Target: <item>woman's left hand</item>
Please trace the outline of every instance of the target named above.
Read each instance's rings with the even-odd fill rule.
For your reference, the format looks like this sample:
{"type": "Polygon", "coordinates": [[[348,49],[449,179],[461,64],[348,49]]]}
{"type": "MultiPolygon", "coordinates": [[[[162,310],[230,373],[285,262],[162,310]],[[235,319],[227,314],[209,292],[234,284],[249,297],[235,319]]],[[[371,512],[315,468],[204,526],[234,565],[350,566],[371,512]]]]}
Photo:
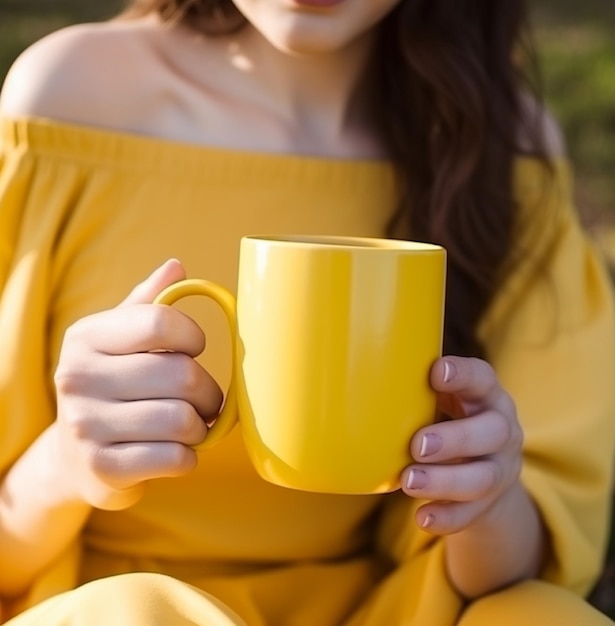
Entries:
{"type": "Polygon", "coordinates": [[[418,508],[416,520],[420,527],[435,534],[451,534],[465,529],[484,518],[511,488],[517,485],[521,467],[523,434],[517,418],[515,405],[508,393],[502,388],[491,366],[481,359],[447,356],[437,360],[430,373],[431,384],[437,395],[439,413],[451,419],[436,422],[417,431],[411,440],[411,453],[415,462],[404,470],[401,478],[403,490],[407,495],[430,501],[418,508]]]}

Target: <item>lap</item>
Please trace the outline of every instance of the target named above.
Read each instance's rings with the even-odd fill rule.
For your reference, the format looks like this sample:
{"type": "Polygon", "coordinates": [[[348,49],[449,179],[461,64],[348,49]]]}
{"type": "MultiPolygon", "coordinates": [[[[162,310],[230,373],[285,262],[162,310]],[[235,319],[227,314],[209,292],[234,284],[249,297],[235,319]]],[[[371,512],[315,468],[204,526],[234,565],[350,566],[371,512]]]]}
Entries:
{"type": "MultiPolygon", "coordinates": [[[[131,573],[100,579],[54,597],[10,620],[5,626],[106,626],[110,624],[132,624],[176,626],[246,626],[245,622],[224,604],[211,595],[190,585],[165,575],[150,573],[131,573]]],[[[528,581],[473,602],[463,613],[457,624],[463,626],[611,626],[613,622],[573,593],[541,581],[528,581]]]]}

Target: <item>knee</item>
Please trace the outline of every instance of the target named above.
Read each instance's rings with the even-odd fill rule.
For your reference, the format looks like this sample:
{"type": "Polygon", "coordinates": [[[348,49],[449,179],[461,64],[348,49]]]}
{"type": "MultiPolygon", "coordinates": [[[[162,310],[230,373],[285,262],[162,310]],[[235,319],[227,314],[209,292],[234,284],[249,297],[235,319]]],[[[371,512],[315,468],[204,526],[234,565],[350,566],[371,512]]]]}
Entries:
{"type": "Polygon", "coordinates": [[[149,612],[158,611],[160,606],[171,593],[171,588],[183,584],[170,577],[156,573],[141,572],[117,575],[98,579],[87,583],[74,590],[71,594],[71,602],[75,615],[87,615],[99,621],[116,619],[121,620],[117,623],[134,623],[129,621],[133,615],[144,619],[149,612]]]}
{"type": "Polygon", "coordinates": [[[70,624],[76,626],[103,626],[111,623],[124,624],[213,624],[223,626],[235,626],[243,624],[240,618],[222,603],[205,592],[174,578],[162,574],[142,572],[124,574],[103,578],[87,583],[70,593],[70,613],[73,619],[70,624]]]}
{"type": "Polygon", "coordinates": [[[524,623],[531,624],[583,624],[583,626],[606,626],[613,623],[591,606],[581,597],[568,590],[543,581],[533,580],[517,584],[511,587],[475,601],[467,608],[459,622],[459,626],[477,626],[487,624],[498,624],[498,626],[517,626],[524,623]]]}

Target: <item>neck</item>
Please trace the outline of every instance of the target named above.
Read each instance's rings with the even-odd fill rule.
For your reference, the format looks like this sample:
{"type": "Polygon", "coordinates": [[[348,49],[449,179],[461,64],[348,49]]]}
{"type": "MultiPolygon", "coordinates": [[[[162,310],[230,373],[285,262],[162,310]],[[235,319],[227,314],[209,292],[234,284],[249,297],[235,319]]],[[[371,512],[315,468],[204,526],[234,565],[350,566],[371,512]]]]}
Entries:
{"type": "Polygon", "coordinates": [[[365,35],[343,48],[331,53],[307,54],[300,55],[278,50],[255,29],[248,25],[239,33],[226,39],[227,57],[230,66],[240,75],[242,84],[247,86],[250,96],[260,106],[281,121],[291,133],[296,134],[295,140],[308,149],[311,142],[337,142],[346,137],[362,138],[369,130],[365,84],[366,66],[373,38],[371,34],[365,35]]]}

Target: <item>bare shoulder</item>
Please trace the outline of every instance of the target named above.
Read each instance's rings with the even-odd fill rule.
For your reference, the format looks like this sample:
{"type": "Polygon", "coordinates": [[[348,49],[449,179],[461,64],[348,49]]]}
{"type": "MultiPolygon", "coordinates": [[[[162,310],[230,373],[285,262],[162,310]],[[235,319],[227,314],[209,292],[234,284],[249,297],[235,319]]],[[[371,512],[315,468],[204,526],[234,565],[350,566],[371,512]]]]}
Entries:
{"type": "Polygon", "coordinates": [[[107,22],[95,24],[85,24],[64,28],[43,38],[24,51],[15,62],[7,75],[0,99],[0,111],[7,116],[27,116],[40,117],[75,123],[114,126],[114,116],[121,115],[126,101],[127,90],[135,90],[134,79],[143,72],[143,46],[139,45],[140,36],[137,27],[126,23],[107,22]]]}
{"type": "Polygon", "coordinates": [[[566,155],[566,142],[559,123],[544,103],[540,102],[532,95],[526,93],[521,96],[522,113],[524,124],[519,133],[518,139],[520,148],[523,152],[531,154],[544,150],[549,157],[561,157],[566,155]]]}

